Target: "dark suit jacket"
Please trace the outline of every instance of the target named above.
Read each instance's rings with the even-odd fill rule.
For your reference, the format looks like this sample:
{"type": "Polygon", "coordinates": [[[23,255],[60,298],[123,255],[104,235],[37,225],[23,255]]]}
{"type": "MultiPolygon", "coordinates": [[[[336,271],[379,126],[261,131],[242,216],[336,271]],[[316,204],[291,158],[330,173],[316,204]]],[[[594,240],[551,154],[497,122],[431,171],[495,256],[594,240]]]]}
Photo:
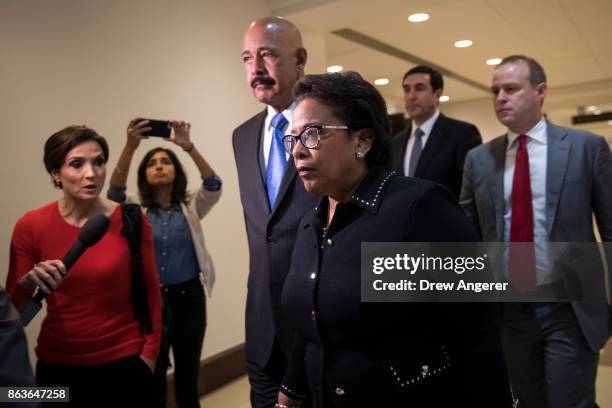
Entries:
{"type": "MultiPolygon", "coordinates": [[[[465,156],[470,149],[483,143],[477,127],[472,124],[446,117],[441,112],[433,127],[415,170],[415,177],[430,180],[446,186],[458,199],[460,193],[465,156]]],[[[397,134],[392,140],[393,152],[393,168],[401,174],[405,174],[403,166],[408,140],[412,132],[411,123],[407,128],[397,134]]]]}
{"type": "Polygon", "coordinates": [[[511,400],[499,338],[497,304],[480,304],[361,302],[361,242],[445,242],[478,241],[479,237],[450,193],[444,188],[429,181],[390,175],[388,171],[370,171],[349,202],[338,205],[322,249],[321,234],[327,214],[327,200],[323,201],[305,217],[299,229],[290,273],[283,291],[283,309],[297,329],[293,351],[283,385],[297,394],[306,394],[306,382],[310,386],[315,406],[320,406],[325,394],[333,398],[335,407],[511,407],[511,400]],[[428,366],[436,375],[421,377],[422,366],[428,366]]]}
{"type": "MultiPolygon", "coordinates": [[[[595,241],[592,217],[594,213],[603,243],[612,241],[612,155],[606,141],[601,137],[585,131],[565,128],[547,123],[546,210],[548,241],[553,242],[571,242],[586,243],[595,241]]],[[[484,242],[504,242],[504,177],[507,136],[503,135],[470,151],[466,158],[461,199],[461,205],[480,232],[484,242]]],[[[572,302],[573,309],[587,341],[592,350],[596,352],[605,345],[609,335],[609,309],[605,302],[572,302]]],[[[602,279],[599,283],[603,299],[606,283],[602,279]]],[[[609,265],[612,258],[609,243],[606,249],[609,265]]],[[[594,267],[603,269],[601,262],[597,259],[594,267]]]]}
{"type": "Polygon", "coordinates": [[[233,146],[238,173],[240,193],[243,209],[249,248],[249,271],[246,313],[246,358],[264,368],[271,354],[275,335],[284,351],[288,355],[293,332],[289,325],[283,322],[279,312],[281,291],[290,266],[290,258],[294,245],[297,227],[304,214],[316,204],[316,198],[305,191],[303,184],[297,175],[293,160],[289,159],[274,208],[269,208],[265,184],[262,174],[261,135],[266,115],[265,111],[248,120],[237,128],[233,134],[233,146]]]}
{"type": "MultiPolygon", "coordinates": [[[[4,289],[0,288],[0,386],[5,387],[28,387],[35,386],[35,382],[29,362],[27,348],[27,341],[23,328],[20,315],[11,302],[4,289]]],[[[25,406],[39,406],[33,403],[25,406]]]]}

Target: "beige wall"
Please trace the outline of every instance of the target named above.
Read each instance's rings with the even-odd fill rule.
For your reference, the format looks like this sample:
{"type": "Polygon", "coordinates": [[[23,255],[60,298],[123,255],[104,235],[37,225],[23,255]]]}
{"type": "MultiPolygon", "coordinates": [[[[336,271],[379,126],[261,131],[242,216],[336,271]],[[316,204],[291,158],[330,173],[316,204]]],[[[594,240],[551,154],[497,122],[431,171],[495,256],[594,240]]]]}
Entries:
{"type": "MultiPolygon", "coordinates": [[[[248,255],[231,142],[231,129],[262,108],[253,98],[245,83],[240,55],[243,30],[253,18],[271,13],[267,0],[242,0],[231,2],[208,0],[111,0],[103,1],[53,0],[2,0],[0,6],[0,145],[2,155],[0,189],[3,193],[0,240],[0,285],[5,283],[11,231],[16,220],[25,212],[59,198],[42,166],[42,145],[51,133],[69,124],[86,124],[96,129],[107,138],[111,147],[109,174],[123,145],[126,123],[134,116],[187,119],[192,122],[194,141],[224,181],[224,196],[203,223],[208,245],[217,269],[217,285],[208,305],[209,320],[203,356],[217,353],[244,341],[243,321],[248,263],[248,255]]],[[[504,132],[494,115],[489,97],[473,101],[443,104],[440,109],[449,116],[475,123],[486,141],[504,132]]],[[[303,27],[304,40],[309,52],[308,73],[323,72],[325,65],[325,37],[303,27]]],[[[574,89],[564,90],[564,103],[556,102],[550,114],[558,123],[565,124],[575,103],[574,89]]],[[[194,188],[199,180],[196,168],[186,155],[179,152],[194,188]]],[[[40,325],[40,316],[27,330],[31,349],[34,344],[40,325]]],[[[581,86],[580,101],[589,102],[586,93],[608,88],[594,83],[590,88],[581,86]]],[[[158,144],[155,139],[144,142],[133,162],[138,162],[146,150],[158,144]]],[[[403,111],[403,102],[388,99],[392,111],[403,111]]],[[[128,186],[136,190],[133,169],[128,186]]]]}
{"type": "MultiPolygon", "coordinates": [[[[10,236],[16,220],[25,212],[58,198],[59,194],[51,186],[42,164],[42,144],[51,133],[69,124],[88,124],[106,137],[111,147],[109,175],[123,144],[128,120],[138,115],[156,118],[182,118],[192,122],[192,138],[224,181],[224,196],[203,223],[208,245],[217,269],[217,285],[209,304],[209,321],[203,356],[217,353],[244,341],[243,322],[248,262],[247,247],[231,142],[232,129],[262,108],[254,99],[246,85],[240,56],[243,30],[253,18],[270,13],[266,0],[246,0],[223,2],[211,0],[49,1],[3,0],[0,4],[0,111],[2,166],[0,189],[3,193],[0,238],[0,283],[4,285],[7,271],[10,236]]],[[[198,186],[198,172],[188,156],[180,151],[180,159],[186,164],[192,189],[198,186]]],[[[26,330],[32,350],[40,325],[40,317],[26,330]]],[[[134,159],[137,164],[144,152],[159,143],[156,139],[144,142],[134,159]]],[[[133,168],[128,185],[134,191],[135,179],[133,168]]]]}

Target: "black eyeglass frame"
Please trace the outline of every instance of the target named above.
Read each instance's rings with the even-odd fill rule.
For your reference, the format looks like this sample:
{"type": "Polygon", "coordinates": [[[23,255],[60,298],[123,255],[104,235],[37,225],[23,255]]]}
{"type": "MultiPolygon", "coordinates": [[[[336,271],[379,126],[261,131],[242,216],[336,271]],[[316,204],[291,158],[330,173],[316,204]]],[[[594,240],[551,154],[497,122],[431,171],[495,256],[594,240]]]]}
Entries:
{"type": "Polygon", "coordinates": [[[289,155],[292,155],[292,152],[296,145],[298,139],[305,148],[309,149],[315,149],[319,146],[321,137],[321,130],[328,129],[351,130],[350,126],[344,125],[331,125],[319,124],[309,126],[302,131],[299,135],[295,136],[291,134],[285,135],[282,139],[282,143],[285,150],[289,155]],[[317,131],[316,136],[317,134],[316,142],[313,146],[308,146],[304,141],[303,137],[306,132],[313,130],[313,129],[317,131]]]}

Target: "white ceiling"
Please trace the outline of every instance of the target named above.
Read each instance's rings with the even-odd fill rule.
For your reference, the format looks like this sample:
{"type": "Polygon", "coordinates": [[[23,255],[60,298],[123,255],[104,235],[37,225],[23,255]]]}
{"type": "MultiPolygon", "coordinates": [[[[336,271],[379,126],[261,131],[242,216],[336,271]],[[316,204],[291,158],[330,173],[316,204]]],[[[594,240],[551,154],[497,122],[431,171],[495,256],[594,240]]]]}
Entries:
{"type": "MultiPolygon", "coordinates": [[[[389,85],[379,87],[382,93],[391,100],[401,101],[401,77],[414,64],[334,35],[335,30],[350,29],[437,65],[488,87],[493,68],[485,64],[486,59],[514,54],[525,54],[536,58],[544,67],[548,76],[549,87],[564,89],[586,83],[593,88],[606,87],[604,101],[612,102],[612,0],[411,0],[268,0],[275,14],[284,16],[301,27],[323,35],[325,39],[326,61],[329,65],[342,65],[345,69],[358,71],[369,81],[383,77],[390,79],[389,85]],[[430,13],[430,20],[422,23],[408,23],[407,16],[416,12],[430,13]],[[474,43],[470,48],[459,49],[454,47],[454,41],[469,38],[474,43]]],[[[446,76],[445,92],[454,102],[486,97],[488,93],[446,76]]]]}

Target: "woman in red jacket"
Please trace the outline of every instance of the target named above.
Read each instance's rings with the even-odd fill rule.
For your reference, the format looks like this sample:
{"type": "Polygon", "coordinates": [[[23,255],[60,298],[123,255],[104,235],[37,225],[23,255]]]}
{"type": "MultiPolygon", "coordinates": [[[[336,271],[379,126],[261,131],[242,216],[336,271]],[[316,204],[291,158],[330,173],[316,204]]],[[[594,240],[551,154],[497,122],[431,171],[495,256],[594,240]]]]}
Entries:
{"type": "Polygon", "coordinates": [[[47,293],[47,312],[38,339],[36,377],[38,386],[66,386],[70,388],[70,401],[73,406],[105,406],[120,401],[128,406],[146,406],[153,367],[159,351],[160,333],[160,295],[150,226],[143,216],[141,248],[142,266],[153,332],[145,335],[134,313],[131,295],[132,271],[131,254],[126,237],[121,234],[123,224],[121,206],[99,195],[105,183],[108,145],[95,131],[84,126],[70,126],[55,133],[47,140],[44,150],[44,162],[55,186],[63,191],[61,198],[26,214],[18,220],[11,238],[10,267],[6,287],[18,308],[37,289],[47,293]],[[92,217],[102,213],[110,218],[110,227],[102,239],[84,253],[68,272],[61,260],[74,243],[83,225],[92,217]]]}

